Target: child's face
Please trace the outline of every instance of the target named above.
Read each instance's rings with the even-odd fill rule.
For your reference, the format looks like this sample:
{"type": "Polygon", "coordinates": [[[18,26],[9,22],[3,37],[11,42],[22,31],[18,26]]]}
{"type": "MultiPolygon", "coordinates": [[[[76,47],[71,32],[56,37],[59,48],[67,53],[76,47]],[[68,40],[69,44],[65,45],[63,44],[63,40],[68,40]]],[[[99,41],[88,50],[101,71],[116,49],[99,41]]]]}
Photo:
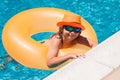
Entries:
{"type": "Polygon", "coordinates": [[[80,28],[74,28],[70,26],[64,26],[63,33],[64,38],[70,41],[71,41],[77,38],[81,30],[80,28]]]}

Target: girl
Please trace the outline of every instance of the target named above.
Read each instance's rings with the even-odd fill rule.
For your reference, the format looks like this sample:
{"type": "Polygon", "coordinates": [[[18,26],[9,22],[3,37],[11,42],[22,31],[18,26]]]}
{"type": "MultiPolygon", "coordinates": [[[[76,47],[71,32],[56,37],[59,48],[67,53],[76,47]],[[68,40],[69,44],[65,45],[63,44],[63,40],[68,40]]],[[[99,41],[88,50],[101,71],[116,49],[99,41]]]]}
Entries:
{"type": "Polygon", "coordinates": [[[57,23],[58,28],[59,26],[59,31],[56,33],[48,40],[44,43],[45,45],[49,46],[48,54],[47,63],[48,67],[52,67],[69,59],[75,59],[81,56],[82,55],[80,55],[76,53],[76,55],[74,52],[74,55],[71,51],[71,54],[58,57],[57,57],[59,50],[59,49],[66,48],[67,48],[76,44],[77,43],[79,43],[87,46],[91,48],[97,45],[97,43],[96,43],[91,40],[80,35],[81,33],[85,28],[81,23],[81,20],[80,16],[73,14],[71,15],[67,14],[66,16],[65,14],[62,21],[57,23]]]}

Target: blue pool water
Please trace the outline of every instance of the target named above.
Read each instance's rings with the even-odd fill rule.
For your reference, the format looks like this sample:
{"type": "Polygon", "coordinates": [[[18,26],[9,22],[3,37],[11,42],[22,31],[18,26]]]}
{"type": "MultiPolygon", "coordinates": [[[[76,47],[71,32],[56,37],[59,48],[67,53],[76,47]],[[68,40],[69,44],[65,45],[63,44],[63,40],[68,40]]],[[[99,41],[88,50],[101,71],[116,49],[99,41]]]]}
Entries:
{"type": "Polygon", "coordinates": [[[85,19],[92,25],[96,32],[98,39],[99,43],[106,39],[116,32],[120,30],[120,14],[119,16],[120,10],[120,0],[0,0],[0,80],[42,80],[49,75],[55,71],[50,71],[33,69],[25,67],[21,65],[15,61],[14,60],[10,61],[11,59],[7,54],[3,46],[1,38],[2,36],[2,31],[6,22],[13,16],[18,13],[25,10],[33,8],[47,7],[58,8],[68,10],[72,12],[76,13],[80,15],[85,19]],[[10,62],[6,64],[9,60],[10,62]]]}

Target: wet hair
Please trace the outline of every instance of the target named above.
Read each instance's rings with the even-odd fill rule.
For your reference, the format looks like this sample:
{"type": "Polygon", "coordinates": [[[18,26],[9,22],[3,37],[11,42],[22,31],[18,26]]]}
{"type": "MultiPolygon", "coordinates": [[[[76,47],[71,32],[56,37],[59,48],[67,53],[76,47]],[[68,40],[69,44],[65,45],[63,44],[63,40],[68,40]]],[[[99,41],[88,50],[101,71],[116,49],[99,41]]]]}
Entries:
{"type": "Polygon", "coordinates": [[[57,38],[61,39],[61,43],[63,44],[63,36],[62,38],[63,34],[63,31],[64,27],[60,27],[58,32],[54,34],[49,38],[52,38],[54,36],[57,38]]]}

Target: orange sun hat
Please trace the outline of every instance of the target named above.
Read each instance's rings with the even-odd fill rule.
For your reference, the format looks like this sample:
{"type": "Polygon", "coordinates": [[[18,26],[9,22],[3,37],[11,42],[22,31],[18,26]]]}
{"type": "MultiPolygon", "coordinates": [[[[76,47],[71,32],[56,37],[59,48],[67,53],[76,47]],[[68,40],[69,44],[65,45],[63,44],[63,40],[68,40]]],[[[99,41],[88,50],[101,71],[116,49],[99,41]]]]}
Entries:
{"type": "Polygon", "coordinates": [[[59,27],[63,27],[61,26],[68,25],[74,27],[81,28],[83,31],[85,28],[81,23],[81,17],[79,15],[73,14],[65,14],[62,20],[63,21],[58,22],[57,25],[59,27]]]}

